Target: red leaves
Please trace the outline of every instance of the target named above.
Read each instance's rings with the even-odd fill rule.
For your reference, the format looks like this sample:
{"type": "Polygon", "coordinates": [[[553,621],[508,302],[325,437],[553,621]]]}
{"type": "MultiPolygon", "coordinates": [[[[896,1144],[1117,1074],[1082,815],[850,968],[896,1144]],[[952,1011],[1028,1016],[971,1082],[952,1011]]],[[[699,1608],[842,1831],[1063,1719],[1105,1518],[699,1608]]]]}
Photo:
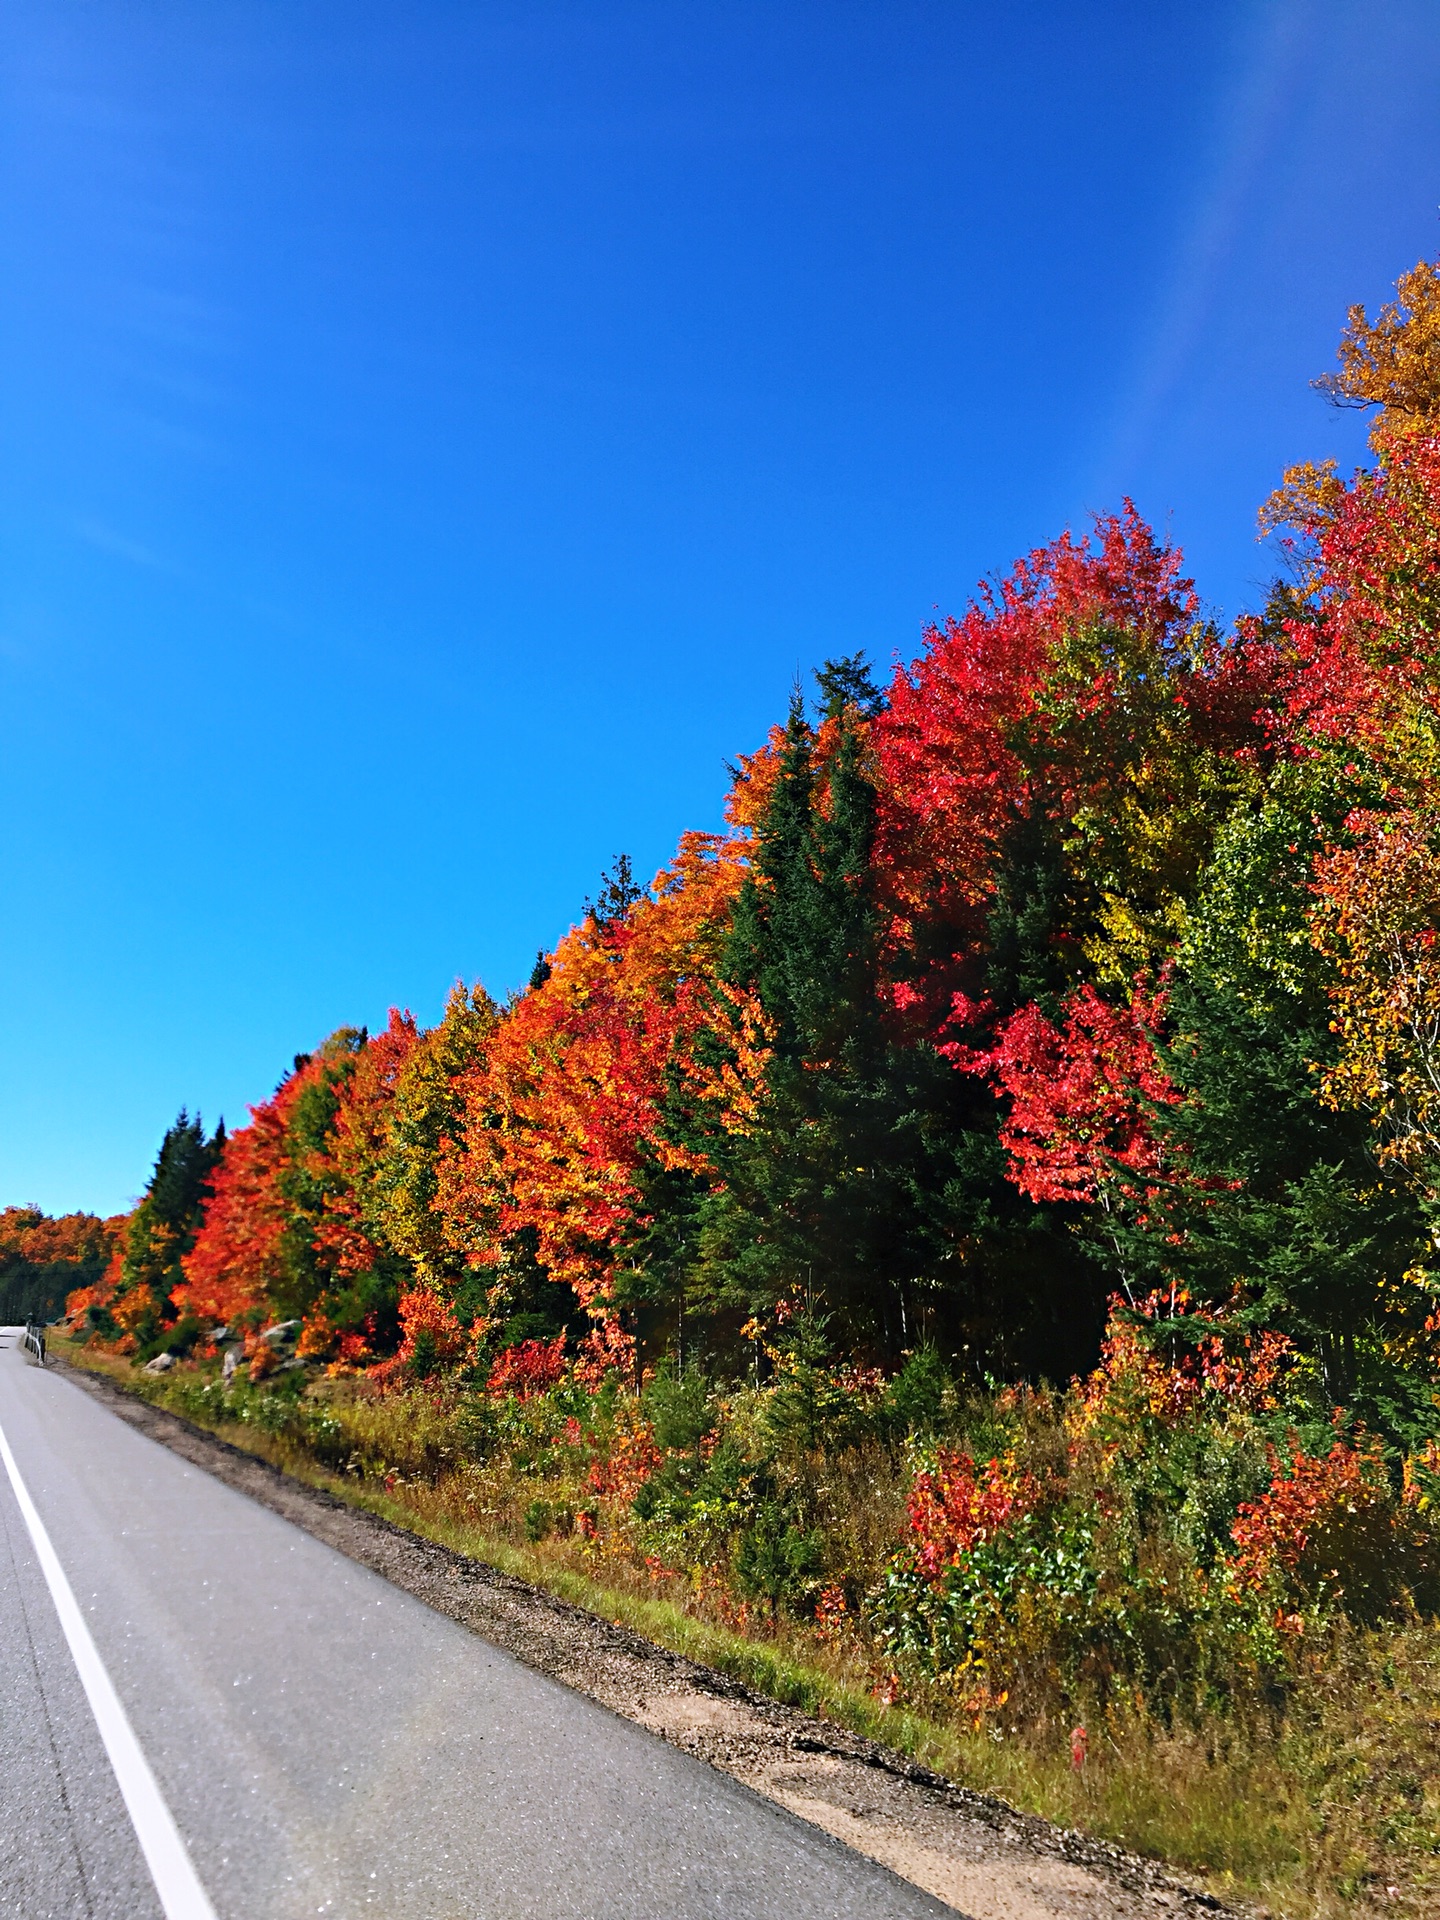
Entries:
{"type": "MultiPolygon", "coordinates": [[[[1127,1007],[1111,1007],[1087,984],[1067,1004],[1064,1026],[1057,1028],[1035,1005],[1027,1006],[999,1027],[994,1048],[983,1052],[946,1042],[941,1048],[963,1071],[993,1074],[997,1088],[1011,1103],[1001,1132],[1015,1183],[1035,1201],[1095,1200],[1105,1183],[1117,1178],[1129,1189],[1140,1190],[1160,1172],[1160,1153],[1149,1123],[1148,1110],[1179,1101],[1155,1048],[1167,998],[1164,986],[1149,992],[1138,982],[1127,1007]]],[[[964,1017],[974,1011],[965,1003],[958,1010],[964,1017]]]]}
{"type": "Polygon", "coordinates": [[[992,1458],[978,1473],[972,1456],[942,1448],[937,1453],[935,1469],[917,1473],[907,1508],[909,1527],[915,1542],[917,1563],[924,1578],[934,1582],[974,1548],[987,1542],[1034,1510],[1041,1500],[1042,1488],[1034,1476],[1010,1462],[992,1458]]]}
{"type": "Polygon", "coordinates": [[[890,890],[900,938],[936,918],[977,931],[977,913],[993,895],[998,856],[1010,825],[1036,804],[1067,815],[1114,767],[1075,763],[1076,722],[1108,714],[1122,727],[1131,665],[1106,636],[1123,632],[1160,678],[1197,612],[1193,586],[1181,577],[1179,553],[1161,546],[1128,502],[1122,514],[1098,520],[1093,540],[1077,541],[1067,534],[1019,562],[999,585],[984,588],[963,618],[927,630],[925,654],[891,683],[888,706],[870,729],[882,796],[876,859],[890,890]]]}
{"type": "MultiPolygon", "coordinates": [[[[1168,969],[1204,920],[1218,834],[1270,805],[1275,764],[1304,796],[1290,854],[1321,830],[1335,838],[1313,870],[1316,910],[1309,925],[1292,901],[1284,938],[1327,961],[1341,1057],[1322,1084],[1327,1097],[1367,1107],[1387,1125],[1390,1152],[1432,1184],[1440,1132],[1440,897],[1440,449],[1430,414],[1382,440],[1383,467],[1343,486],[1331,470],[1289,494],[1314,557],[1302,588],[1224,641],[1201,624],[1193,584],[1132,507],[1034,550],[955,618],[929,628],[920,659],[895,675],[886,709],[858,724],[859,752],[879,798],[871,880],[886,917],[880,986],[892,1039],[933,1048],[995,1090],[1011,1180],[1036,1203],[1138,1204],[1154,1227],[1159,1192],[1192,1177],[1162,1156],[1160,1114],[1181,1099],[1163,1064],[1168,969]]],[[[281,1297],[310,1306],[306,1353],[359,1357],[357,1316],[388,1327],[395,1272],[424,1276],[402,1300],[403,1355],[459,1353],[459,1330],[440,1292],[467,1262],[494,1280],[493,1309],[521,1267],[571,1285],[597,1325],[577,1366],[613,1372],[629,1360],[614,1308],[616,1263],[642,1241],[651,1170],[717,1179],[704,1145],[754,1126],[777,1034],[758,1002],[716,977],[750,845],[784,761],[779,730],[737,773],[726,838],[691,834],[649,893],[601,925],[590,916],[558,945],[548,978],[498,1011],[460,999],[453,1042],[441,1048],[398,1011],[372,1041],[348,1032],[299,1068],[228,1144],[186,1273],[184,1308],[223,1320],[262,1315],[281,1297]]],[[[984,1527],[1001,1483],[954,1464],[916,1495],[942,1557],[984,1527]]],[[[562,1363],[563,1343],[541,1342],[497,1361],[498,1391],[526,1391],[562,1363]]],[[[1221,1386],[1224,1358],[1202,1350],[1172,1398],[1221,1386]]],[[[832,717],[816,735],[817,792],[839,729],[832,717]]]]}
{"type": "Polygon", "coordinates": [[[537,1339],[526,1340],[502,1351],[493,1364],[488,1379],[489,1392],[498,1397],[513,1395],[523,1400],[554,1385],[564,1374],[566,1337],[563,1332],[548,1342],[537,1339]]]}
{"type": "Polygon", "coordinates": [[[1277,731],[1293,753],[1322,751],[1372,759],[1377,771],[1407,787],[1418,769],[1433,778],[1433,758],[1425,744],[1440,711],[1440,443],[1420,435],[1392,448],[1385,468],[1333,487],[1300,524],[1301,535],[1314,545],[1309,618],[1289,625],[1293,653],[1275,715],[1277,731]]]}

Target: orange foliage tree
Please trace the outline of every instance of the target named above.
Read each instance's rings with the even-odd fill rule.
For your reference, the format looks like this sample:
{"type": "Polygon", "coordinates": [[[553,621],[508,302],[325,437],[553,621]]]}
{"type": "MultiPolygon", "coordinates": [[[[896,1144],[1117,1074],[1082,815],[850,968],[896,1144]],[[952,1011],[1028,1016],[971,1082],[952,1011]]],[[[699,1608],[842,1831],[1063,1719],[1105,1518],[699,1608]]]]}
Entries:
{"type": "Polygon", "coordinates": [[[491,1037],[484,1061],[462,1077],[465,1130],[442,1147],[437,1203],[455,1238],[469,1238],[472,1264],[495,1268],[508,1241],[528,1232],[538,1260],[552,1279],[570,1285],[584,1308],[602,1317],[610,1303],[617,1248],[632,1224],[643,1161],[703,1170],[703,1160],[667,1136],[662,1113],[672,1074],[680,1070],[687,1038],[709,1014],[716,936],[742,876],[740,845],[736,840],[692,833],[646,895],[615,921],[604,924],[592,913],[557,946],[546,977],[512,1006],[491,1037]]]}

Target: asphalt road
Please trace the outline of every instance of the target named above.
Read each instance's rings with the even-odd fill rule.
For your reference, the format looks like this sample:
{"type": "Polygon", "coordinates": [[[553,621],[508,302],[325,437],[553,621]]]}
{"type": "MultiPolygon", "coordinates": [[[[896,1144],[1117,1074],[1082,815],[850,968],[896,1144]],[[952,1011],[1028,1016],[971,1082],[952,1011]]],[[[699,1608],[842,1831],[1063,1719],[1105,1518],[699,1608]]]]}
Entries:
{"type": "MultiPolygon", "coordinates": [[[[69,1382],[25,1362],[14,1329],[0,1330],[0,1428],[139,1748],[219,1920],[366,1915],[408,1920],[533,1920],[592,1915],[598,1920],[907,1919],[953,1911],[685,1754],[531,1670],[133,1430],[69,1382]]],[[[0,1914],[32,1920],[158,1920],[164,1912],[14,1484],[0,1471],[0,1914]]]]}

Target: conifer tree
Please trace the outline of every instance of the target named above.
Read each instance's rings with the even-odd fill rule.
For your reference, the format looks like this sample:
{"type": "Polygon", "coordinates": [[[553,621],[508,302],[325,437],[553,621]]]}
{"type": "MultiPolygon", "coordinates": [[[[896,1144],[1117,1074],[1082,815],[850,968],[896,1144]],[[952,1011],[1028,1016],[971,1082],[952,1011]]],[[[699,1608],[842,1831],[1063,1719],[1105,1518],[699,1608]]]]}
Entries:
{"type": "Polygon", "coordinates": [[[1325,1007],[1284,994],[1262,1010],[1224,993],[1202,973],[1182,983],[1169,1000],[1175,1034],[1163,1051],[1172,1079],[1185,1098],[1156,1117],[1162,1148],[1184,1176],[1151,1197],[1119,1237],[1132,1283],[1140,1288],[1179,1282],[1200,1306],[1237,1307],[1251,1324],[1282,1331],[1317,1362],[1328,1401],[1356,1408],[1367,1344],[1376,1350],[1387,1326],[1386,1299],[1401,1303],[1408,1293],[1422,1313],[1430,1297],[1402,1283],[1428,1250],[1424,1217],[1412,1194],[1382,1176],[1374,1160],[1371,1131],[1362,1115],[1325,1108],[1319,1099],[1315,1063],[1334,1053],[1325,1007]]]}
{"type": "MultiPolygon", "coordinates": [[[[732,986],[753,989],[774,1029],[764,1097],[755,1125],[712,1145],[723,1184],[694,1204],[699,1228],[694,1290],[702,1300],[764,1310],[786,1294],[802,1296],[829,1318],[835,1342],[892,1360],[930,1337],[967,1356],[970,1367],[1062,1375],[1087,1362],[1103,1321],[1103,1281],[1078,1253],[1056,1209],[1029,1206],[1007,1179],[995,1102],[988,1092],[955,1070],[930,1039],[901,1029],[882,997],[882,913],[876,897],[876,789],[867,764],[866,720],[877,708],[861,663],[842,660],[817,675],[824,701],[818,734],[793,701],[768,808],[757,832],[752,873],[737,901],[722,970],[732,986]]],[[[1050,954],[1049,904],[1022,869],[1016,876],[1013,931],[1000,963],[1019,973],[1022,992],[1050,954]]],[[[1032,864],[1042,869],[1050,848],[1040,845],[1032,864]]]]}
{"type": "Polygon", "coordinates": [[[616,858],[611,870],[602,875],[602,885],[596,901],[586,900],[585,912],[602,935],[624,920],[630,909],[644,897],[645,889],[636,882],[630,855],[621,852],[616,858]]]}
{"type": "Polygon", "coordinates": [[[1254,1324],[1282,1331],[1316,1361],[1329,1399],[1351,1405],[1393,1306],[1407,1302],[1423,1317],[1430,1297],[1404,1279],[1424,1258],[1427,1238],[1423,1210],[1405,1185],[1385,1178],[1365,1115],[1323,1103],[1321,1074],[1337,1054],[1323,958],[1309,936],[1314,850],[1339,828],[1345,805],[1313,764],[1275,774],[1261,807],[1239,809],[1219,837],[1216,859],[1202,882],[1168,1007],[1169,1038],[1160,1051],[1180,1099],[1150,1117],[1171,1177],[1120,1221],[1116,1244],[1134,1286],[1183,1285],[1201,1305],[1235,1307],[1254,1324]]]}
{"type": "Polygon", "coordinates": [[[174,1291],[183,1281],[181,1262],[193,1246],[202,1218],[211,1175],[226,1145],[223,1120],[208,1140],[200,1114],[191,1117],[184,1107],[163,1138],[147,1190],[129,1223],[114,1317],[143,1351],[155,1345],[176,1317],[174,1291]]]}
{"type": "MultiPolygon", "coordinates": [[[[830,739],[824,756],[798,696],[792,703],[771,798],[757,836],[753,869],[737,901],[721,973],[729,985],[755,992],[773,1033],[763,1095],[754,1124],[717,1145],[722,1186],[700,1203],[698,1290],[701,1300],[764,1311],[788,1295],[833,1316],[835,1336],[875,1351],[898,1351],[913,1330],[912,1280],[935,1263],[920,1189],[928,1145],[915,1098],[914,1067],[884,1031],[877,979],[879,920],[871,882],[876,793],[864,763],[864,682],[847,661],[821,676],[830,739]]],[[[936,1061],[947,1093],[956,1077],[936,1061]]]]}

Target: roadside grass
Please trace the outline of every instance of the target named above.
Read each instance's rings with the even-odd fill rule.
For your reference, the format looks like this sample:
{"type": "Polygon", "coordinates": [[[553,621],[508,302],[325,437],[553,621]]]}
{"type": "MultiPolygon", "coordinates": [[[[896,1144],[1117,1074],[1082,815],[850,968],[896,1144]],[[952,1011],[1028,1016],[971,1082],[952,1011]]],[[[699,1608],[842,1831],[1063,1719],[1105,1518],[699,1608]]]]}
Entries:
{"type": "Polygon", "coordinates": [[[736,1608],[723,1591],[648,1570],[601,1539],[526,1536],[535,1482],[505,1463],[478,1465],[469,1454],[464,1401],[427,1392],[380,1395],[321,1394],[297,1421],[294,1397],[254,1391],[227,1409],[214,1376],[189,1368],[151,1377],[123,1358],[59,1338],[56,1353],[355,1506],[517,1577],[780,1700],[889,1746],[968,1788],[1163,1862],[1224,1898],[1288,1920],[1348,1920],[1379,1913],[1417,1920],[1440,1911],[1440,1632],[1417,1618],[1365,1630],[1341,1624],[1310,1650],[1282,1710],[1225,1716],[1188,1729],[1169,1728],[1141,1702],[1115,1703],[1089,1727],[1085,1768],[1072,1766],[1070,1726],[1050,1715],[973,1717],[941,1689],[908,1687],[906,1700],[890,1705],[871,1650],[849,1632],[825,1637],[810,1622],[736,1608]]]}

